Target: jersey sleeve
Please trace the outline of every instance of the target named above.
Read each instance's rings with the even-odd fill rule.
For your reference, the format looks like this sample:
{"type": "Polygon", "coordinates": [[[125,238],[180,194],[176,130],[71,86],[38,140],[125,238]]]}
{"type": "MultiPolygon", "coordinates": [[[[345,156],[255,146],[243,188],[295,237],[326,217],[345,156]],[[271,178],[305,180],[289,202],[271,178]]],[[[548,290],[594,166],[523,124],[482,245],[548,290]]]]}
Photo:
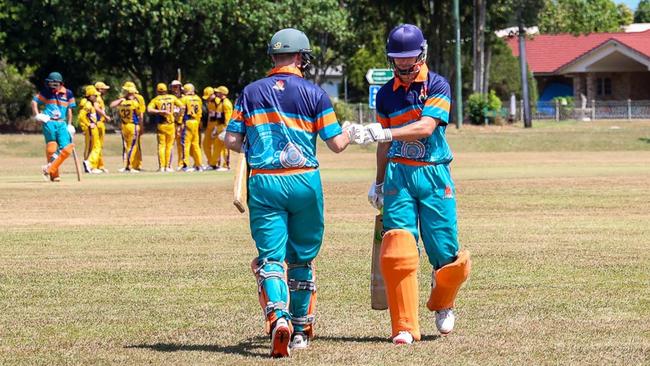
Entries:
{"type": "Polygon", "coordinates": [[[244,94],[242,94],[236,101],[230,120],[227,123],[226,131],[233,133],[245,134],[245,114],[244,94]]]}
{"type": "Polygon", "coordinates": [[[433,81],[424,104],[422,114],[423,118],[425,116],[437,119],[446,125],[449,120],[451,97],[450,87],[449,83],[445,80],[438,79],[438,80],[433,81]]]}
{"type": "Polygon", "coordinates": [[[229,99],[224,99],[222,102],[223,107],[224,119],[227,124],[228,124],[233,114],[233,110],[234,108],[232,104],[229,99]]]}
{"type": "Polygon", "coordinates": [[[156,101],[157,103],[158,97],[154,98],[148,103],[147,108],[148,109],[160,109],[157,106],[156,101]]]}
{"type": "Polygon", "coordinates": [[[327,140],[336,136],[342,133],[342,129],[338,122],[336,115],[330,100],[326,93],[322,93],[318,102],[316,105],[316,120],[315,118],[316,130],[321,138],[322,140],[327,140]]]}
{"type": "Polygon", "coordinates": [[[45,98],[40,92],[35,95],[34,96],[32,100],[38,104],[36,105],[41,105],[45,104],[46,99],[45,98]]]}
{"type": "Polygon", "coordinates": [[[71,109],[73,109],[77,107],[76,101],[72,92],[73,91],[67,90],[68,107],[71,109]]]}

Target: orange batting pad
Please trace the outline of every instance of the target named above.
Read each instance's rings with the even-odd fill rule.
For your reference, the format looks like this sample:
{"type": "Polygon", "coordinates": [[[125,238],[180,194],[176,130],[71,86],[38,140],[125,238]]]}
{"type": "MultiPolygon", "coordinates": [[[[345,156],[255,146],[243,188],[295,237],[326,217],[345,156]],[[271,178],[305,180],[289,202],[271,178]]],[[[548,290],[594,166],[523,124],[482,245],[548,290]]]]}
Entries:
{"type": "Polygon", "coordinates": [[[51,141],[53,142],[48,142],[46,145],[46,158],[48,163],[49,163],[52,157],[56,152],[58,148],[58,146],[57,142],[51,141]]]}
{"type": "Polygon", "coordinates": [[[430,297],[427,303],[427,308],[432,311],[442,310],[454,307],[454,301],[461,286],[469,276],[471,269],[470,253],[466,250],[461,250],[458,254],[457,259],[453,262],[444,266],[435,272],[435,286],[432,287],[430,297]]]}
{"type": "Polygon", "coordinates": [[[62,149],[58,157],[54,160],[50,166],[49,170],[50,176],[54,176],[58,175],[58,170],[61,164],[69,157],[72,152],[74,146],[73,142],[62,149]]]}
{"type": "Polygon", "coordinates": [[[396,229],[384,233],[380,254],[380,266],[384,278],[386,294],[391,318],[392,332],[392,337],[396,336],[400,331],[409,331],[416,341],[421,339],[418,318],[418,290],[417,271],[419,258],[415,238],[408,230],[396,229]]]}

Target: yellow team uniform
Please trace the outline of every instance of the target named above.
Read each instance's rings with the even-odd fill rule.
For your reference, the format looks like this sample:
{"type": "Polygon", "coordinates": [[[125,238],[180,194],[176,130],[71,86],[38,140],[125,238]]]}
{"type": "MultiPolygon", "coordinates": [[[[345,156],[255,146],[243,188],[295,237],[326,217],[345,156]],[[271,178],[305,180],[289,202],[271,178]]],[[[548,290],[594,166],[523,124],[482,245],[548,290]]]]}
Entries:
{"type": "MultiPolygon", "coordinates": [[[[106,118],[98,114],[97,129],[98,133],[99,151],[99,155],[97,165],[98,169],[104,170],[105,168],[103,157],[103,151],[104,141],[106,130],[106,125],[105,127],[106,118]]],[[[96,103],[102,110],[106,111],[105,103],[101,95],[98,95],[96,103]]]]}
{"type": "Polygon", "coordinates": [[[144,130],[144,114],[146,110],[146,104],[144,98],[141,94],[137,93],[136,92],[135,96],[139,104],[138,112],[140,124],[140,130],[138,134],[138,138],[137,145],[138,143],[137,156],[137,160],[138,164],[133,168],[140,169],[142,159],[141,140],[141,136],[144,130]]]}
{"type": "Polygon", "coordinates": [[[141,160],[138,154],[139,148],[139,126],[140,122],[139,113],[141,109],[139,102],[135,99],[129,100],[125,100],[117,106],[121,123],[121,127],[123,143],[123,157],[124,167],[128,169],[139,169],[141,162],[141,160]]]}
{"type": "MultiPolygon", "coordinates": [[[[217,114],[219,117],[217,124],[217,128],[216,135],[221,134],[226,128],[229,122],[233,112],[234,107],[231,101],[225,96],[219,105],[217,110],[217,114]]],[[[224,141],[217,139],[216,144],[217,155],[219,160],[219,166],[225,168],[230,168],[230,163],[229,158],[230,156],[229,151],[226,147],[224,141]]]]}
{"type": "Polygon", "coordinates": [[[97,122],[98,122],[96,110],[93,104],[90,100],[84,98],[79,102],[80,109],[78,117],[79,125],[83,131],[85,140],[84,159],[88,161],[91,169],[95,169],[99,168],[98,164],[101,151],[101,144],[99,138],[99,132],[97,126],[97,122]],[[94,127],[90,125],[94,123],[94,127]]]}
{"type": "Polygon", "coordinates": [[[218,109],[221,103],[220,98],[216,98],[213,100],[208,100],[206,101],[208,113],[208,120],[203,141],[203,147],[209,166],[216,167],[219,157],[218,143],[219,143],[216,132],[220,116],[218,114],[218,109]]]}
{"type": "Polygon", "coordinates": [[[156,115],[152,117],[157,122],[157,131],[158,153],[159,168],[163,169],[167,168],[171,168],[171,159],[172,149],[174,142],[176,130],[175,116],[174,112],[176,107],[180,109],[183,105],[180,100],[171,94],[166,94],[162,95],[159,95],[150,101],[148,108],[168,111],[172,113],[166,116],[164,115],[156,115]]]}
{"type": "MultiPolygon", "coordinates": [[[[181,140],[181,135],[183,126],[184,112],[182,111],[182,107],[178,107],[174,108],[175,117],[177,115],[176,122],[176,140],[177,162],[177,166],[179,169],[183,167],[183,148],[181,140]]],[[[180,101],[183,97],[175,97],[180,101]]]]}
{"type": "Polygon", "coordinates": [[[181,133],[181,143],[183,147],[183,163],[185,167],[190,167],[189,162],[190,153],[193,159],[195,167],[201,167],[201,151],[199,143],[200,136],[199,133],[199,127],[202,114],[202,101],[200,97],[196,95],[184,95],[181,100],[182,103],[185,108],[184,123],[183,129],[181,133]]]}

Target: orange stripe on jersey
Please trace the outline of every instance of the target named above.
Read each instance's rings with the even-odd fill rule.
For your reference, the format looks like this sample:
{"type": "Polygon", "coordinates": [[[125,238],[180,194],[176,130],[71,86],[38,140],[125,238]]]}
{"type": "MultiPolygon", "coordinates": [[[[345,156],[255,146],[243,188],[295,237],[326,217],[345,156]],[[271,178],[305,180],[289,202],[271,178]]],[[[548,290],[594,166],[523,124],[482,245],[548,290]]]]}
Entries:
{"type": "Polygon", "coordinates": [[[430,98],[425,101],[425,106],[432,107],[437,107],[445,110],[448,111],[450,110],[450,105],[449,101],[444,98],[438,98],[440,97],[436,98],[430,98]]]}
{"type": "Polygon", "coordinates": [[[426,166],[437,165],[436,163],[417,161],[405,158],[397,157],[393,158],[390,158],[390,161],[393,162],[399,163],[411,166],[426,166]]]}
{"type": "Polygon", "coordinates": [[[303,173],[308,171],[317,170],[313,167],[298,167],[294,168],[290,168],[270,169],[251,169],[251,177],[260,174],[284,175],[287,175],[303,173]]]}
{"type": "Polygon", "coordinates": [[[253,126],[265,124],[270,123],[284,123],[287,127],[301,130],[309,132],[316,132],[315,128],[315,124],[305,120],[299,118],[289,117],[285,115],[282,115],[276,111],[272,111],[268,112],[263,112],[255,114],[246,119],[246,126],[253,126]]]}
{"type": "Polygon", "coordinates": [[[238,121],[242,121],[244,120],[243,113],[239,110],[235,109],[232,114],[231,119],[232,120],[238,121]]]}
{"type": "Polygon", "coordinates": [[[336,115],[333,111],[331,112],[326,114],[320,117],[316,120],[316,126],[317,130],[320,130],[332,124],[337,123],[338,123],[336,115]]]}
{"type": "Polygon", "coordinates": [[[377,122],[381,124],[383,128],[389,128],[390,126],[390,119],[386,117],[381,116],[378,112],[377,114],[377,122]]]}
{"type": "Polygon", "coordinates": [[[418,108],[414,109],[411,109],[399,115],[390,118],[390,127],[399,126],[411,121],[414,121],[420,119],[422,111],[418,108]]]}

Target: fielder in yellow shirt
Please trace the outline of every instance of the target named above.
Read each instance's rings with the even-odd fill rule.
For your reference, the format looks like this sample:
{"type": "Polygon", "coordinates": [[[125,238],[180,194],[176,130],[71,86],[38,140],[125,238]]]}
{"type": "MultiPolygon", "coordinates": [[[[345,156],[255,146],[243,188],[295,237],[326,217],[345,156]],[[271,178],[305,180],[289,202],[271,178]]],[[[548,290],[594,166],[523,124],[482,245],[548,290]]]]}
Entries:
{"type": "Polygon", "coordinates": [[[123,145],[123,159],[124,167],[119,170],[121,172],[139,172],[139,168],[141,162],[138,157],[139,144],[138,138],[140,130],[140,120],[139,112],[141,108],[136,96],[137,89],[133,88],[123,88],[124,95],[110,104],[111,108],[116,108],[118,109],[121,126],[123,145]]]}
{"type": "Polygon", "coordinates": [[[143,159],[142,160],[141,137],[145,133],[144,124],[144,114],[146,110],[147,106],[145,102],[144,98],[139,92],[135,85],[132,81],[128,81],[124,83],[123,87],[132,88],[136,90],[135,96],[139,104],[138,115],[140,123],[139,124],[138,142],[137,158],[136,160],[137,164],[136,169],[140,170],[143,159]]]}
{"type": "MultiPolygon", "coordinates": [[[[205,169],[215,170],[219,167],[217,165],[219,157],[218,145],[220,141],[218,141],[216,133],[218,121],[217,111],[221,102],[220,98],[217,98],[213,88],[211,87],[206,87],[203,92],[203,98],[205,101],[207,107],[208,115],[207,124],[203,140],[203,149],[208,162],[208,167],[205,169]]],[[[222,141],[220,145],[224,145],[222,141]]]]}
{"type": "MultiPolygon", "coordinates": [[[[184,110],[181,108],[175,108],[176,122],[176,134],[175,139],[176,143],[177,163],[177,170],[180,170],[184,167],[183,162],[183,147],[181,143],[181,134],[183,127],[184,110]]],[[[173,80],[170,84],[171,93],[176,96],[180,101],[183,95],[182,90],[182,83],[178,80],[173,80]]]]}
{"type": "Polygon", "coordinates": [[[183,162],[184,166],[183,171],[187,172],[192,171],[203,171],[201,159],[201,151],[199,143],[200,138],[199,131],[199,127],[202,115],[202,102],[200,97],[195,94],[195,87],[190,83],[184,85],[183,89],[185,93],[181,100],[185,108],[184,123],[183,129],[181,135],[181,141],[183,148],[183,162]],[[194,161],[193,169],[189,164],[190,153],[194,161]]]}
{"type": "Polygon", "coordinates": [[[230,155],[229,151],[225,146],[224,142],[225,131],[234,109],[232,103],[227,96],[229,92],[228,88],[224,86],[220,86],[215,89],[215,94],[221,101],[217,109],[217,127],[214,133],[217,137],[217,148],[219,167],[216,171],[226,171],[230,169],[230,155]]]}
{"type": "Polygon", "coordinates": [[[103,157],[103,149],[106,130],[106,123],[113,119],[107,114],[105,104],[104,98],[110,88],[109,86],[99,80],[94,86],[100,94],[97,98],[97,105],[96,110],[98,118],[97,127],[99,135],[99,142],[100,148],[98,162],[98,169],[103,170],[101,171],[108,174],[108,169],[105,168],[103,157]]]}
{"type": "Polygon", "coordinates": [[[176,117],[174,111],[176,107],[180,110],[183,106],[180,100],[173,95],[168,93],[167,85],[163,83],[159,83],[156,87],[157,96],[149,102],[147,109],[148,113],[152,115],[152,119],[157,125],[157,136],[158,150],[159,172],[171,172],[175,171],[171,167],[171,157],[176,131],[176,117]]]}
{"type": "Polygon", "coordinates": [[[86,173],[98,174],[104,172],[98,168],[98,162],[101,150],[101,146],[99,138],[97,109],[99,106],[97,100],[100,94],[93,85],[85,87],[85,96],[79,103],[80,108],[78,116],[78,122],[83,132],[85,140],[85,144],[83,166],[86,173]]]}

